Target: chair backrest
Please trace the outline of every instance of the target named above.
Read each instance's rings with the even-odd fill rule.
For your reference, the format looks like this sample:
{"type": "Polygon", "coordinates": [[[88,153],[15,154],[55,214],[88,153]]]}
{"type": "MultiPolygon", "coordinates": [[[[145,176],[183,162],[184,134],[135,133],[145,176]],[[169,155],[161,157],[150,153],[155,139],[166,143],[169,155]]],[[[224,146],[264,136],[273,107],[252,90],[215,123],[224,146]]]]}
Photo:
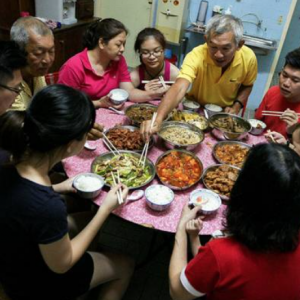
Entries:
{"type": "Polygon", "coordinates": [[[55,72],[53,73],[49,73],[45,75],[45,78],[47,85],[56,84],[58,81],[59,76],[59,72],[55,72]]]}

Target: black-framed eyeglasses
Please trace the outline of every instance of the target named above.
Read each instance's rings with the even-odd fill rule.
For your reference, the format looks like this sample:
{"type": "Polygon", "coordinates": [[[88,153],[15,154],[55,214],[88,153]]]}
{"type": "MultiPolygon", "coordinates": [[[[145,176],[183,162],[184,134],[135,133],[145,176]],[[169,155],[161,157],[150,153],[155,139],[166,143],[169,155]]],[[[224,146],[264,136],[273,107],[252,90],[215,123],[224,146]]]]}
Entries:
{"type": "Polygon", "coordinates": [[[0,84],[0,88],[1,87],[8,90],[13,92],[17,94],[18,95],[24,90],[23,87],[22,85],[21,87],[21,85],[15,88],[14,87],[10,87],[5,85],[0,84]]]}
{"type": "Polygon", "coordinates": [[[141,51],[141,56],[145,58],[149,58],[152,54],[155,57],[160,57],[162,54],[164,50],[162,49],[157,49],[153,51],[146,51],[148,50],[141,51]]]}

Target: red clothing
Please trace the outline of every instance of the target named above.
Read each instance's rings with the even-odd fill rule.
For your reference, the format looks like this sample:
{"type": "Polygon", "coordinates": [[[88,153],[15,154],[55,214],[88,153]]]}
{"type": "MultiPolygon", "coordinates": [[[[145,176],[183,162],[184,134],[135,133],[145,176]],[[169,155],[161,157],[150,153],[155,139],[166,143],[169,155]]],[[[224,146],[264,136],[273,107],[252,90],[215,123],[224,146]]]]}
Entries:
{"type": "Polygon", "coordinates": [[[283,112],[288,108],[295,111],[295,112],[300,113],[300,102],[294,103],[289,102],[281,95],[279,86],[272,86],[267,92],[262,101],[255,114],[255,118],[262,121],[266,124],[268,129],[272,131],[276,131],[282,134],[287,138],[286,127],[286,123],[278,117],[268,116],[262,116],[262,110],[275,111],[279,111],[283,112]]]}
{"type": "MultiPolygon", "coordinates": [[[[140,82],[140,86],[139,84],[138,88],[144,90],[145,88],[145,84],[142,83],[143,80],[145,80],[145,69],[143,65],[141,65],[138,67],[140,82]]],[[[165,64],[163,77],[165,81],[170,81],[170,77],[171,71],[170,73],[171,63],[169,61],[165,60],[165,64]]]]}
{"type": "Polygon", "coordinates": [[[206,246],[200,247],[197,255],[187,266],[181,275],[181,282],[188,291],[197,297],[207,293],[207,300],[300,300],[300,245],[295,251],[286,253],[258,253],[250,250],[246,247],[239,243],[232,238],[222,238],[211,241],[206,246]]]}
{"type": "Polygon", "coordinates": [[[61,68],[59,72],[59,78],[58,83],[73,87],[74,88],[83,91],[90,96],[92,100],[97,100],[104,96],[108,95],[111,90],[119,87],[120,82],[131,82],[130,74],[129,74],[126,62],[124,57],[122,55],[119,61],[111,61],[109,68],[105,72],[103,76],[97,75],[94,71],[91,65],[87,55],[87,49],[85,49],[68,60],[61,68]]]}

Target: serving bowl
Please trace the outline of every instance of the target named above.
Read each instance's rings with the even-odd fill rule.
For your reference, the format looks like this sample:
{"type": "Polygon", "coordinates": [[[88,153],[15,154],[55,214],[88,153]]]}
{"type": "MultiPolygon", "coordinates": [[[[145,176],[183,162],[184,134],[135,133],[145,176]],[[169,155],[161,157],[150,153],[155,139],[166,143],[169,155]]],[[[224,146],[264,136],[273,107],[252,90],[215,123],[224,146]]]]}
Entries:
{"type": "Polygon", "coordinates": [[[250,133],[251,129],[251,124],[245,119],[238,116],[231,114],[223,113],[219,113],[214,115],[209,118],[209,122],[210,126],[216,130],[220,131],[223,135],[225,139],[230,140],[240,140],[246,137],[249,131],[250,133]]]}
{"type": "Polygon", "coordinates": [[[214,145],[213,150],[212,152],[214,157],[219,163],[224,164],[228,164],[233,165],[239,167],[242,165],[246,158],[249,150],[250,150],[251,146],[245,143],[243,143],[239,141],[220,141],[214,145]]]}
{"type": "Polygon", "coordinates": [[[193,125],[184,122],[172,121],[163,122],[161,127],[158,133],[158,135],[161,139],[166,147],[169,149],[179,149],[177,148],[188,150],[192,150],[196,148],[204,139],[204,133],[197,127],[193,125]],[[186,138],[193,138],[199,140],[196,142],[189,142],[186,138]],[[166,136],[168,131],[170,136],[168,139],[166,136]],[[171,137],[170,132],[172,132],[172,140],[171,137]],[[181,144],[179,140],[183,142],[181,144]]]}
{"type": "Polygon", "coordinates": [[[114,89],[110,91],[110,100],[113,104],[118,105],[122,104],[123,103],[129,98],[129,94],[126,90],[122,89],[114,89]]]}
{"type": "Polygon", "coordinates": [[[155,169],[154,165],[148,158],[146,159],[145,168],[143,172],[140,171],[138,162],[141,156],[141,154],[131,151],[119,150],[120,155],[115,155],[111,152],[107,152],[102,154],[95,158],[91,165],[91,170],[92,172],[104,177],[105,181],[105,185],[110,187],[113,183],[112,176],[112,171],[116,179],[117,177],[117,170],[119,170],[120,178],[121,182],[128,186],[129,190],[141,188],[149,183],[154,179],[155,175],[155,169]]]}
{"type": "MultiPolygon", "coordinates": [[[[140,134],[139,135],[140,130],[138,127],[127,125],[119,125],[106,130],[104,133],[117,149],[122,150],[127,150],[136,152],[141,153],[143,149],[145,143],[142,138],[140,134]],[[136,134],[133,133],[136,132],[136,134]]],[[[151,136],[149,143],[149,149],[153,146],[154,142],[153,136],[152,138],[151,136]]],[[[106,147],[107,147],[107,143],[104,143],[106,147]]]]}
{"type": "Polygon", "coordinates": [[[198,102],[186,99],[182,101],[182,103],[184,110],[194,111],[198,111],[200,107],[200,104],[198,102]]]}
{"type": "Polygon", "coordinates": [[[255,135],[261,135],[266,128],[268,126],[265,123],[260,120],[254,119],[250,119],[247,121],[251,124],[252,128],[250,132],[250,134],[255,135]]]}
{"type": "Polygon", "coordinates": [[[208,117],[210,117],[214,115],[215,114],[221,113],[223,109],[222,107],[214,104],[206,104],[204,107],[205,111],[206,110],[208,117]]]}
{"type": "Polygon", "coordinates": [[[173,113],[170,119],[170,120],[175,121],[183,122],[194,125],[200,129],[201,130],[205,131],[208,127],[209,126],[208,119],[201,115],[196,112],[189,110],[178,110],[173,113]]]}
{"type": "Polygon", "coordinates": [[[193,153],[189,151],[181,149],[177,149],[175,150],[169,150],[159,156],[156,162],[155,167],[156,173],[161,182],[165,185],[174,190],[184,190],[189,188],[197,183],[201,178],[203,170],[203,165],[200,159],[193,153]]]}
{"type": "Polygon", "coordinates": [[[196,189],[190,194],[190,198],[189,203],[195,206],[201,205],[201,212],[206,215],[209,215],[215,213],[220,207],[222,202],[220,196],[216,193],[210,190],[206,189],[196,189]]]}
{"type": "Polygon", "coordinates": [[[74,178],[72,183],[73,187],[77,190],[77,195],[83,198],[87,199],[91,199],[97,197],[100,193],[104,185],[104,179],[103,177],[93,173],[81,173],[74,178]]]}
{"type": "Polygon", "coordinates": [[[151,120],[153,113],[157,111],[157,106],[155,105],[144,103],[140,103],[142,104],[134,104],[130,106],[128,106],[125,110],[125,114],[130,121],[132,125],[137,126],[139,127],[142,122],[146,120],[151,120]]]}
{"type": "Polygon", "coordinates": [[[168,187],[163,185],[155,184],[157,185],[152,185],[147,188],[145,192],[145,196],[147,205],[152,209],[157,211],[161,211],[165,210],[170,206],[174,199],[174,192],[168,187]]]}
{"type": "Polygon", "coordinates": [[[202,180],[204,185],[207,189],[211,190],[216,193],[224,200],[228,200],[233,186],[237,178],[240,171],[240,168],[231,165],[223,164],[217,164],[209,166],[205,169],[202,176],[202,180]]]}

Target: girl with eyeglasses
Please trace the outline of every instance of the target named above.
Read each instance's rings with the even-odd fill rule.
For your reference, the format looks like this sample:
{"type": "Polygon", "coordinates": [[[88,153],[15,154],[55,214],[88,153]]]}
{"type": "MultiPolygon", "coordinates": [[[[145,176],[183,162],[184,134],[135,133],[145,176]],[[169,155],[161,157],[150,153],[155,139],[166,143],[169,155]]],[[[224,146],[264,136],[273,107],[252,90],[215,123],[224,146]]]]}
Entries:
{"type": "Polygon", "coordinates": [[[164,89],[161,82],[160,83],[159,77],[162,76],[165,81],[175,81],[179,71],[177,67],[166,60],[164,53],[166,46],[166,41],[164,35],[158,30],[154,28],[144,28],[138,35],[136,39],[134,47],[135,51],[139,54],[140,58],[141,64],[132,71],[130,75],[134,86],[140,89],[144,89],[147,91],[159,91],[163,89],[165,93],[169,87],[167,84],[167,89],[164,89]],[[143,84],[142,81],[145,80],[150,81],[149,83],[143,84]]]}
{"type": "Polygon", "coordinates": [[[152,91],[142,91],[134,87],[131,80],[126,61],[123,55],[125,48],[126,40],[128,32],[124,24],[117,20],[110,18],[97,21],[90,25],[84,36],[84,41],[85,49],[68,60],[60,69],[58,82],[62,84],[67,85],[82,91],[89,95],[93,102],[95,108],[106,108],[111,106],[118,109],[121,105],[115,106],[110,100],[110,91],[116,88],[120,88],[126,90],[129,94],[129,100],[136,102],[144,102],[149,101],[161,96],[162,92],[152,91]]]}

